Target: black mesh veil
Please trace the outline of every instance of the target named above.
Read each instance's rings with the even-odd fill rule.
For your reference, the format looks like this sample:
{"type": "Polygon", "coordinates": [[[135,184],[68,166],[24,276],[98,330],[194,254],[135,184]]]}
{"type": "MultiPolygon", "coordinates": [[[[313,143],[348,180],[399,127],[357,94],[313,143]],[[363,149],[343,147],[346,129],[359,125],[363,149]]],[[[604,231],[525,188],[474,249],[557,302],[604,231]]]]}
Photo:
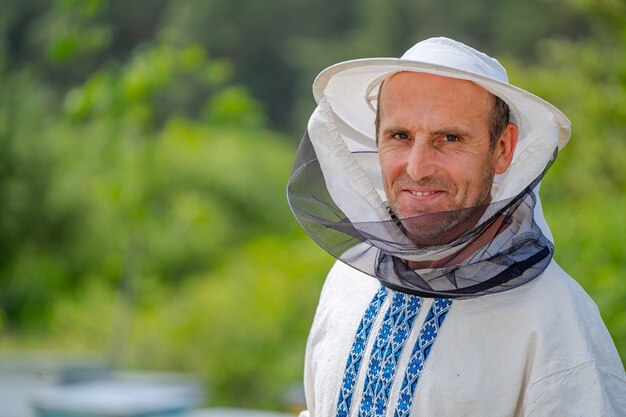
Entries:
{"type": "MultiPolygon", "coordinates": [[[[458,298],[478,296],[507,290],[523,284],[538,276],[549,265],[554,249],[553,244],[544,234],[535,221],[534,210],[537,203],[536,189],[546,171],[556,156],[556,149],[549,164],[535,180],[514,197],[483,206],[398,220],[392,216],[388,221],[354,222],[341,210],[329,193],[318,158],[306,132],[299,148],[287,190],[289,204],[297,220],[314,241],[339,260],[377,279],[384,285],[395,290],[421,296],[458,298]],[[437,225],[452,222],[458,225],[440,233],[420,234],[424,230],[437,230],[437,225]]],[[[373,152],[370,157],[378,157],[373,152]]]]}

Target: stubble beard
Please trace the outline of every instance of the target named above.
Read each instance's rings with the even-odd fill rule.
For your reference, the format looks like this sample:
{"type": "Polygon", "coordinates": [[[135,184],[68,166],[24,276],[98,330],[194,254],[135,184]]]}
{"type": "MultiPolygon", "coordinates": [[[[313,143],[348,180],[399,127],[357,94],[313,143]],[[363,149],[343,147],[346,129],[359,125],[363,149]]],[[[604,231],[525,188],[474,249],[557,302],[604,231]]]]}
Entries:
{"type": "Polygon", "coordinates": [[[396,202],[390,202],[390,211],[407,237],[418,246],[428,246],[448,244],[476,226],[482,215],[490,203],[491,187],[494,173],[486,170],[481,177],[482,193],[475,201],[439,212],[429,212],[426,207],[423,214],[408,216],[403,215],[402,210],[396,202]]]}

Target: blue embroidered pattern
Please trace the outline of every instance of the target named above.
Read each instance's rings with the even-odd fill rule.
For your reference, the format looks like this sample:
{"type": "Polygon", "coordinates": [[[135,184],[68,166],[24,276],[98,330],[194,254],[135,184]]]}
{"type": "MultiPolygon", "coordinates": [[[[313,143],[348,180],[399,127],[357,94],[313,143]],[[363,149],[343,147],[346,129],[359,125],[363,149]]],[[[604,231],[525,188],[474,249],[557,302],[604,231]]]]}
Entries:
{"type": "MultiPolygon", "coordinates": [[[[383,320],[377,336],[374,340],[364,384],[363,393],[358,413],[358,417],[383,417],[386,413],[390,396],[390,392],[397,369],[397,365],[404,346],[413,326],[414,321],[421,309],[422,298],[392,291],[393,298],[383,320]]],[[[405,372],[394,417],[407,417],[412,406],[414,394],[425,363],[442,324],[452,304],[452,300],[438,297],[433,302],[427,314],[412,352],[405,372]]],[[[374,321],[380,312],[388,292],[382,285],[373,298],[359,324],[346,365],[337,405],[337,417],[345,417],[349,416],[357,378],[374,321]]]]}
{"type": "Polygon", "coordinates": [[[410,334],[414,319],[419,313],[422,301],[420,297],[401,293],[394,293],[394,298],[386,314],[374,344],[370,358],[368,371],[366,375],[363,396],[358,415],[362,417],[381,416],[385,414],[389,400],[389,396],[398,361],[407,338],[410,334]]]}
{"type": "Polygon", "coordinates": [[[368,307],[359,324],[345,368],[343,382],[339,394],[339,398],[337,408],[337,417],[346,417],[349,413],[355,386],[356,380],[364,353],[367,341],[371,332],[372,326],[386,298],[387,293],[385,287],[382,285],[373,298],[368,307]]]}
{"type": "Polygon", "coordinates": [[[404,417],[408,416],[411,408],[414,394],[425,363],[441,326],[453,302],[449,299],[442,298],[438,298],[434,300],[422,327],[417,341],[412,352],[403,381],[400,393],[398,404],[393,417],[404,417]]]}

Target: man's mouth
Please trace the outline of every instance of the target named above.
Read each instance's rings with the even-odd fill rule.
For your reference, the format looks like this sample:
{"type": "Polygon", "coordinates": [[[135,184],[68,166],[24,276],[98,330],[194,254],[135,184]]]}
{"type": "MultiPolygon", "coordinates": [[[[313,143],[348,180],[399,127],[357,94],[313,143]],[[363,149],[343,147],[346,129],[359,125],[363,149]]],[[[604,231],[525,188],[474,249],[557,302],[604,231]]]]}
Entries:
{"type": "Polygon", "coordinates": [[[438,193],[435,191],[417,191],[407,190],[409,193],[415,196],[428,196],[438,193]]]}
{"type": "Polygon", "coordinates": [[[422,189],[420,190],[405,188],[397,198],[397,209],[402,213],[401,217],[405,218],[432,213],[438,211],[447,211],[445,198],[446,192],[442,190],[430,189],[422,189]]]}

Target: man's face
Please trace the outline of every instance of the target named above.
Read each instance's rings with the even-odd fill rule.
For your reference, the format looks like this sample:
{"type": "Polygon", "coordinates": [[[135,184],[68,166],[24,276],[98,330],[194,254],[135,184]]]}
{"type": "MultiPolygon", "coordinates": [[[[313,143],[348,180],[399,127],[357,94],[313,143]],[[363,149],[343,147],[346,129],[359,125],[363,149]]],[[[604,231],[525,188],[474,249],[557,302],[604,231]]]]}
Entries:
{"type": "MultiPolygon", "coordinates": [[[[402,221],[409,236],[423,244],[432,244],[454,229],[456,235],[474,226],[482,211],[462,209],[488,204],[493,176],[506,170],[514,152],[499,140],[495,147],[490,146],[489,131],[493,98],[485,89],[469,81],[412,72],[402,72],[393,76],[385,82],[379,97],[379,124],[378,144],[384,187],[391,209],[402,221]],[[437,215],[414,218],[433,213],[444,213],[437,215]]],[[[509,125],[501,137],[516,136],[514,125],[509,125]]]]}

